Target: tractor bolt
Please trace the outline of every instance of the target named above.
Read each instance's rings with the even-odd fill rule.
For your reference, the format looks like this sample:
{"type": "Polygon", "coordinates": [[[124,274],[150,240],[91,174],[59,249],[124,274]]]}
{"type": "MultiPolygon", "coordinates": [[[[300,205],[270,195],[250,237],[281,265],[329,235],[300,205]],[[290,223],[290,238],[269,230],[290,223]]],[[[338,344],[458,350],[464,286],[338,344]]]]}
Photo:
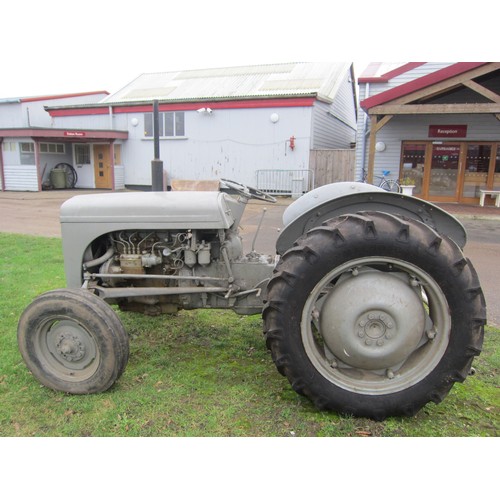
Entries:
{"type": "Polygon", "coordinates": [[[360,273],[359,272],[358,268],[354,268],[352,271],[352,275],[355,276],[356,276],[360,273]]]}
{"type": "Polygon", "coordinates": [[[428,339],[432,340],[436,337],[436,333],[434,329],[426,331],[426,336],[427,334],[428,339]]]}
{"type": "Polygon", "coordinates": [[[392,379],[393,379],[395,375],[394,376],[394,372],[390,369],[388,369],[387,371],[386,369],[386,374],[387,378],[392,379]]]}

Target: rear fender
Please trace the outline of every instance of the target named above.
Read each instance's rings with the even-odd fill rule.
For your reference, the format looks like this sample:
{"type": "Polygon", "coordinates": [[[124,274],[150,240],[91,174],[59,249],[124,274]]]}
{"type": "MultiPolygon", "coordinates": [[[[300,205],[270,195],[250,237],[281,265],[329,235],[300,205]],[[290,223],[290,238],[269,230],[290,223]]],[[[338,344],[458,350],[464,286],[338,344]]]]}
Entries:
{"type": "Polygon", "coordinates": [[[377,187],[368,184],[352,182],[343,182],[320,187],[304,195],[289,206],[283,215],[284,228],[276,244],[277,253],[281,255],[292,246],[297,239],[311,229],[320,225],[328,219],[348,214],[367,211],[383,212],[406,217],[423,222],[436,231],[451,238],[463,250],[467,240],[465,228],[457,219],[432,203],[410,196],[385,191],[377,187]]]}

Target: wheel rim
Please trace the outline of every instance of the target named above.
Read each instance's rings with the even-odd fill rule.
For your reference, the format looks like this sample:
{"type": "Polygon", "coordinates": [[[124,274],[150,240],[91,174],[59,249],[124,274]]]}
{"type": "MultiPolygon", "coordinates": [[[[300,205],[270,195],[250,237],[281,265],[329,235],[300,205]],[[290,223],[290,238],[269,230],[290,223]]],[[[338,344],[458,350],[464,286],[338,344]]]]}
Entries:
{"type": "Polygon", "coordinates": [[[336,385],[352,392],[371,395],[392,393],[413,386],[428,375],[440,361],[448,345],[451,322],[447,300],[439,286],[432,277],[416,265],[400,260],[383,257],[368,257],[350,261],[328,273],[314,288],[306,301],[301,322],[301,335],[306,354],[317,370],[328,380],[336,385]]]}
{"type": "Polygon", "coordinates": [[[38,358],[44,364],[44,368],[55,377],[61,380],[75,382],[86,380],[92,376],[97,370],[100,362],[100,355],[95,337],[84,325],[69,317],[54,316],[47,319],[40,327],[34,346],[38,358]]]}

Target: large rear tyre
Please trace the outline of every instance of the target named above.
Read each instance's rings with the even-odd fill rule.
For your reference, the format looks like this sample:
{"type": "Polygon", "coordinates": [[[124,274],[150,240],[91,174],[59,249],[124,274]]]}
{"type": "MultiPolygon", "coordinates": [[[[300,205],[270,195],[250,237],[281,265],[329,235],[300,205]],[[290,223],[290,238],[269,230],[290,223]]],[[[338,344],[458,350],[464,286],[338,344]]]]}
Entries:
{"type": "Polygon", "coordinates": [[[112,308],[100,298],[85,290],[60,289],[45,293],[36,298],[25,310],[20,318],[18,326],[18,343],[21,354],[28,368],[39,382],[52,389],[74,394],[86,394],[102,392],[108,389],[122,374],[127,364],[129,353],[129,342],[127,334],[120,320],[112,308]]]}
{"type": "Polygon", "coordinates": [[[389,416],[413,415],[429,401],[440,402],[450,390],[454,382],[466,380],[474,357],[481,351],[486,313],[485,302],[475,270],[453,241],[420,222],[383,213],[373,212],[335,218],[312,230],[284,254],[268,287],[268,301],[263,313],[267,343],[278,370],[287,377],[295,390],[311,399],[318,408],[381,420],[389,416]]]}

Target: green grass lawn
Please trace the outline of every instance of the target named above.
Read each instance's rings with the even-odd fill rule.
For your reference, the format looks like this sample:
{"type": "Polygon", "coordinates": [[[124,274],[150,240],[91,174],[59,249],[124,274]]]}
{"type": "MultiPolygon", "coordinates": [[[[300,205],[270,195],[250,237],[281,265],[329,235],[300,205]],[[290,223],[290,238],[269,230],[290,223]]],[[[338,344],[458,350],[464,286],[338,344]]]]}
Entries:
{"type": "Polygon", "coordinates": [[[0,234],[0,317],[0,436],[122,436],[306,436],[498,436],[500,427],[499,406],[499,329],[487,327],[483,354],[474,363],[476,374],[467,378],[464,384],[457,383],[441,405],[428,404],[414,418],[390,418],[383,422],[341,416],[316,410],[308,400],[296,394],[275,368],[264,342],[260,316],[241,317],[229,311],[183,311],[175,316],[149,317],[133,313],[118,312],[130,337],[131,354],[125,373],[112,388],[103,394],[80,396],[58,393],[41,386],[27,370],[18,351],[16,337],[17,321],[22,311],[37,294],[65,285],[60,239],[0,234]]]}

